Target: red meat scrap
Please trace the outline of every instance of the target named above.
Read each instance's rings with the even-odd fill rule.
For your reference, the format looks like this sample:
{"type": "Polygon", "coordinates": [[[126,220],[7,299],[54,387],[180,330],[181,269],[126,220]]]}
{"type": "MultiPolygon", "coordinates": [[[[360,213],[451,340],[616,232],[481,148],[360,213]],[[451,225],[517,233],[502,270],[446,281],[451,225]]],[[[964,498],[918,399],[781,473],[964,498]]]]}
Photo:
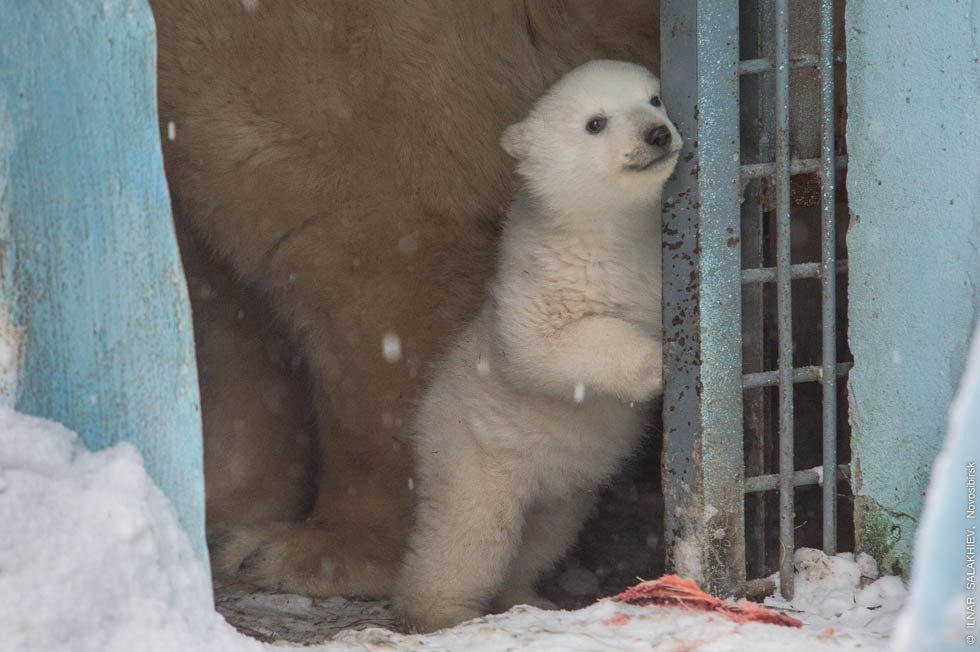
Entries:
{"type": "Polygon", "coordinates": [[[717,613],[737,623],[758,622],[790,627],[802,627],[802,622],[787,615],[775,612],[750,601],[742,600],[734,604],[724,601],[701,590],[694,581],[674,575],[667,575],[657,580],[642,582],[611,598],[614,601],[643,606],[652,605],[681,607],[694,611],[717,613]]]}

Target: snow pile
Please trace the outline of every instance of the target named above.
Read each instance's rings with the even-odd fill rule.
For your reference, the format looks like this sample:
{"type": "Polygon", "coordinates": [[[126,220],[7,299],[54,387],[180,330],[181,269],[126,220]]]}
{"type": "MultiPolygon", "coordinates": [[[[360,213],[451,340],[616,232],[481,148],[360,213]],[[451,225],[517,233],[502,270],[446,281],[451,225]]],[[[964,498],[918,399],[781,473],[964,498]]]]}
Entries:
{"type": "Polygon", "coordinates": [[[767,606],[801,612],[800,617],[811,626],[843,627],[881,635],[888,634],[893,630],[898,613],[904,604],[906,589],[900,578],[891,576],[879,577],[876,561],[867,554],[840,553],[834,556],[825,555],[822,551],[810,548],[800,548],[794,554],[795,579],[793,600],[787,602],[778,594],[765,600],[767,606]]]}
{"type": "MultiPolygon", "coordinates": [[[[56,424],[0,408],[0,649],[22,652],[132,652],[270,652],[283,649],[251,639],[235,631],[214,611],[207,574],[178,525],[170,503],[145,474],[139,452],[125,443],[97,453],[86,450],[75,434],[56,424]]],[[[778,651],[873,650],[886,648],[888,624],[904,590],[895,578],[882,578],[861,588],[877,574],[864,557],[824,557],[816,551],[798,553],[798,596],[788,607],[818,614],[790,613],[806,623],[799,629],[756,623],[737,624],[721,616],[675,607],[643,607],[606,600],[576,612],[548,612],[524,606],[426,636],[400,634],[379,628],[344,632],[312,651],[464,650],[476,652],[505,649],[598,651],[645,650],[778,651]]]]}
{"type": "Polygon", "coordinates": [[[261,647],[239,635],[213,611],[208,579],[203,564],[196,559],[167,499],[146,475],[138,450],[125,443],[97,453],[87,451],[74,433],[52,422],[21,415],[0,405],[0,637],[3,650],[95,652],[151,652],[249,650],[261,647]]]}

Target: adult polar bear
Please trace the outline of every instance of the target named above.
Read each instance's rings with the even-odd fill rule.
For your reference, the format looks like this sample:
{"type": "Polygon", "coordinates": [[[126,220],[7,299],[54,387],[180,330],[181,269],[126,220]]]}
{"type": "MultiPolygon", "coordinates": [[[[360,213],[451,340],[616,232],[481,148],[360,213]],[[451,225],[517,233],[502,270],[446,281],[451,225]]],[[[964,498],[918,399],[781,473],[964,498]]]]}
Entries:
{"type": "MultiPolygon", "coordinates": [[[[260,586],[315,595],[389,595],[411,522],[411,462],[405,434],[431,355],[481,306],[499,222],[513,191],[510,163],[497,142],[502,129],[525,113],[534,99],[567,70],[592,58],[629,59],[658,70],[658,4],[650,0],[491,0],[483,3],[442,0],[151,0],[159,38],[159,96],[167,172],[192,277],[213,277],[221,291],[210,302],[241,303],[240,287],[257,286],[286,325],[309,370],[319,445],[315,498],[305,521],[293,522],[303,512],[302,482],[284,481],[303,469],[303,453],[267,454],[301,430],[290,408],[281,417],[263,400],[271,378],[289,393],[285,406],[301,405],[295,384],[265,358],[262,346],[199,346],[205,426],[209,527],[225,526],[212,549],[215,571],[235,574],[260,586]],[[385,336],[399,343],[399,355],[382,355],[385,336]],[[230,274],[211,261],[211,252],[231,266],[230,274]]],[[[262,321],[235,321],[236,310],[204,305],[194,292],[198,343],[213,324],[233,339],[260,340],[262,321]]]]}

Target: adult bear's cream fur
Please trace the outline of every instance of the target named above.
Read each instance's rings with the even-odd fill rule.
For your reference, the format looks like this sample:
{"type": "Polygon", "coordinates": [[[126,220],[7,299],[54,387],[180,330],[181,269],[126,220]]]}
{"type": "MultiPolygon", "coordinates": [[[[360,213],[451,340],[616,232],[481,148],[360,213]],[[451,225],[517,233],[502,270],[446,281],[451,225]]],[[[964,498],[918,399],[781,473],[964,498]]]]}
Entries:
{"type": "MultiPolygon", "coordinates": [[[[411,521],[410,459],[406,433],[431,355],[478,309],[491,268],[497,225],[513,190],[510,166],[497,141],[502,128],[526,112],[534,98],[571,67],[600,56],[637,60],[656,70],[659,52],[657,3],[650,0],[488,0],[479,2],[440,0],[151,0],[159,37],[159,99],[167,171],[179,224],[202,243],[190,265],[206,280],[212,254],[229,263],[240,284],[256,286],[271,303],[309,369],[319,442],[315,501],[306,521],[293,522],[304,498],[301,482],[262,482],[305,467],[291,455],[269,455],[260,466],[221,465],[224,450],[242,458],[263,458],[271,441],[293,436],[303,419],[282,419],[262,406],[269,380],[290,387],[254,349],[227,365],[221,356],[235,347],[202,347],[200,362],[210,370],[203,378],[209,491],[210,526],[225,526],[212,547],[214,568],[267,587],[310,594],[388,595],[411,521]],[[385,333],[397,334],[402,355],[392,364],[382,353],[385,333]],[[288,494],[276,500],[251,501],[259,485],[288,494]],[[225,427],[246,405],[249,412],[234,432],[225,427]],[[279,522],[267,521],[270,506],[281,509],[279,522]]],[[[227,329],[234,337],[257,337],[262,323],[240,323],[227,329]]],[[[212,312],[222,319],[238,312],[216,308],[212,312]]],[[[210,301],[230,300],[219,292],[210,301]]]]}

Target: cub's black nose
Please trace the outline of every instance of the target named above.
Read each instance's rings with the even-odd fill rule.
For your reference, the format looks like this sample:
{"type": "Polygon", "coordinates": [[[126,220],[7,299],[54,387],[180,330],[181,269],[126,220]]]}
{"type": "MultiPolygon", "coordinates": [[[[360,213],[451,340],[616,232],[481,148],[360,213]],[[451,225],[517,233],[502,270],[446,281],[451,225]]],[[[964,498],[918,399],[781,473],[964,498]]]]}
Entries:
{"type": "Polygon", "coordinates": [[[667,127],[664,126],[650,127],[644,134],[644,140],[648,145],[664,148],[668,147],[671,141],[671,134],[667,127]]]}

